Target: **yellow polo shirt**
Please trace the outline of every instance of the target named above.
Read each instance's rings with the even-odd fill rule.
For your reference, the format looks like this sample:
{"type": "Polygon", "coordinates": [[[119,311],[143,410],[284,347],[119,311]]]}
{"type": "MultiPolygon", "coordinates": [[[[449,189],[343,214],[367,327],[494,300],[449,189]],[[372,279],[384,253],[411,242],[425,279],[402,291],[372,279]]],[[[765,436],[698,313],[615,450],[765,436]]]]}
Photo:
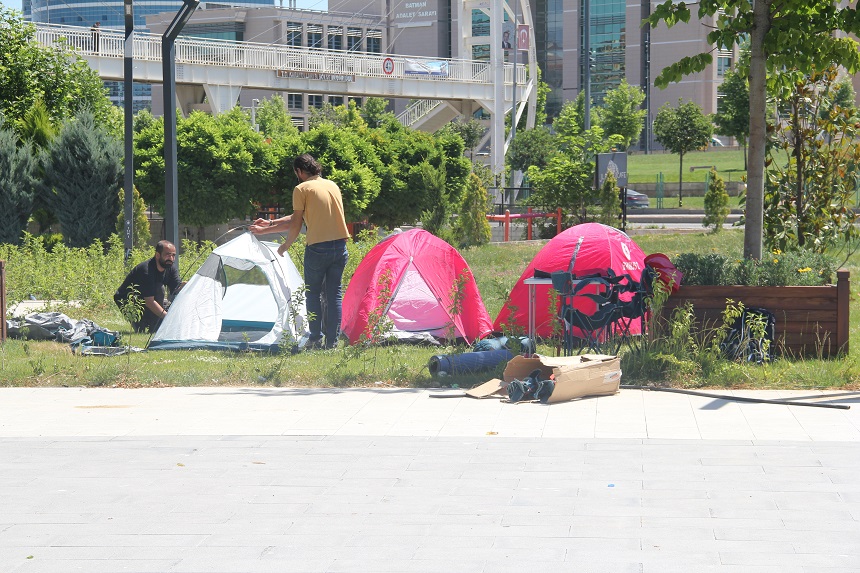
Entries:
{"type": "Polygon", "coordinates": [[[335,183],[319,176],[314,176],[296,186],[293,192],[293,211],[303,210],[303,216],[306,227],[306,243],[310,245],[322,242],[348,238],[349,234],[345,220],[341,191],[335,183]]]}

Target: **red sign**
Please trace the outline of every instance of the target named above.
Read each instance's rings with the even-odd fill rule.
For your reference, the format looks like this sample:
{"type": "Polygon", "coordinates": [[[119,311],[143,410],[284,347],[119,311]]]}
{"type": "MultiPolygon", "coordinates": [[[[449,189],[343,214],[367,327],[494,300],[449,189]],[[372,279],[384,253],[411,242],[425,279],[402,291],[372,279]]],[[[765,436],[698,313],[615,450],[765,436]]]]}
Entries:
{"type": "Polygon", "coordinates": [[[525,24],[519,24],[517,27],[517,50],[528,50],[530,41],[530,33],[529,26],[525,24]]]}
{"type": "Polygon", "coordinates": [[[383,70],[386,75],[391,75],[394,70],[394,63],[392,58],[388,57],[383,60],[383,70]]]}

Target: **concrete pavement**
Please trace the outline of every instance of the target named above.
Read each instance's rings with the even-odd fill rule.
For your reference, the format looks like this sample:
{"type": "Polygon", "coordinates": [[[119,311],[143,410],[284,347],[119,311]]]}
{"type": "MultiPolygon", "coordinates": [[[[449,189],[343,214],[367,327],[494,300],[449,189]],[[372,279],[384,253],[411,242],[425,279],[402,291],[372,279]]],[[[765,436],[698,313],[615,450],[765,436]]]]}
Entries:
{"type": "Polygon", "coordinates": [[[849,404],[850,410],[745,403],[695,396],[623,389],[618,395],[547,406],[461,398],[434,398],[435,391],[401,389],[157,388],[151,389],[2,388],[0,396],[0,572],[339,572],[343,571],[464,572],[544,571],[609,572],[860,572],[860,392],[735,391],[737,395],[849,404]]]}

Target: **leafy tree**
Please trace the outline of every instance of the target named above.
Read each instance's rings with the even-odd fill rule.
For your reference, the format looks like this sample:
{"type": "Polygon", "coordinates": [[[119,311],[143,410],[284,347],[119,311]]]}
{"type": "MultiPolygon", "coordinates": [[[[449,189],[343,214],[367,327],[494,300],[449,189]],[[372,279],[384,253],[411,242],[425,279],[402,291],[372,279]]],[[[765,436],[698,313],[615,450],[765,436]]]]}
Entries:
{"type": "MultiPolygon", "coordinates": [[[[141,248],[146,247],[151,238],[151,233],[149,221],[146,215],[146,205],[136,187],[133,190],[133,232],[132,243],[134,247],[141,248]]],[[[124,213],[121,209],[117,217],[117,222],[115,231],[118,236],[124,237],[125,233],[125,222],[124,213]]],[[[119,198],[120,204],[124,204],[124,190],[120,189],[119,198]]]]}
{"type": "Polygon", "coordinates": [[[782,118],[786,118],[776,130],[773,148],[769,156],[764,218],[768,232],[764,238],[769,248],[786,251],[799,247],[821,252],[838,241],[858,237],[857,216],[852,208],[860,161],[860,144],[855,140],[860,133],[853,107],[844,108],[834,102],[841,96],[835,67],[820,73],[815,73],[795,85],[789,97],[779,103],[782,118]]]}
{"type": "Polygon", "coordinates": [[[655,139],[668,150],[679,155],[680,160],[679,175],[679,208],[683,203],[683,157],[687,153],[709,145],[713,130],[713,125],[703,113],[701,108],[692,101],[684,103],[679,99],[678,108],[672,108],[668,103],[663,105],[658,112],[654,122],[654,129],[655,139]]]}
{"type": "Polygon", "coordinates": [[[265,99],[257,106],[255,119],[264,137],[272,139],[276,139],[289,136],[293,136],[298,134],[298,129],[292,124],[291,117],[287,110],[284,100],[280,95],[275,95],[268,99],[265,99]]]}
{"type": "Polygon", "coordinates": [[[720,233],[730,211],[729,206],[729,196],[726,190],[724,181],[713,168],[710,172],[710,182],[706,193],[704,197],[704,204],[705,216],[702,223],[703,227],[713,227],[713,233],[720,233]]]}
{"type": "MultiPolygon", "coordinates": [[[[37,155],[34,176],[37,180],[42,180],[44,175],[43,152],[51,141],[56,137],[56,129],[42,100],[38,99],[18,122],[18,130],[22,140],[32,143],[33,149],[37,155]]],[[[38,186],[32,207],[32,218],[36,221],[40,235],[48,230],[52,225],[58,222],[56,217],[49,207],[44,193],[39,192],[38,186]]]]}
{"type": "Polygon", "coordinates": [[[745,166],[747,166],[747,142],[749,134],[749,90],[746,78],[739,71],[728,71],[723,82],[718,89],[719,95],[717,113],[713,116],[717,134],[735,138],[743,145],[745,166]]]}
{"type": "Polygon", "coordinates": [[[87,247],[97,239],[105,243],[114,231],[114,225],[120,209],[118,198],[123,172],[123,147],[121,142],[108,133],[106,129],[99,125],[91,112],[83,111],[72,120],[66,122],[58,135],[50,144],[47,151],[44,185],[50,190],[47,195],[49,205],[58,218],[66,245],[73,247],[87,247]]]}
{"type": "Polygon", "coordinates": [[[551,156],[556,150],[555,138],[546,126],[540,125],[531,130],[518,131],[508,151],[508,160],[512,168],[516,170],[526,171],[532,165],[541,168],[545,167],[551,156]]]}
{"type": "MultiPolygon", "coordinates": [[[[698,19],[714,17],[716,21],[706,39],[716,50],[729,49],[748,40],[750,51],[749,69],[750,113],[748,182],[746,207],[744,253],[745,258],[761,259],[762,249],[765,161],[767,137],[766,110],[767,84],[775,91],[790,88],[796,74],[807,74],[834,64],[842,66],[852,75],[860,69],[860,57],[855,40],[849,36],[860,34],[860,17],[855,3],[836,3],[831,0],[758,0],[754,2],[733,0],[704,0],[698,3],[698,19]]],[[[712,51],[686,57],[664,69],[654,83],[664,88],[670,81],[680,81],[683,76],[704,70],[713,60],[712,51]]],[[[653,27],[663,20],[669,28],[679,22],[689,22],[691,14],[688,3],[667,0],[652,12],[649,22],[653,27]]]]}
{"type": "Polygon", "coordinates": [[[490,242],[492,234],[491,228],[486,216],[488,208],[489,197],[486,189],[478,175],[471,173],[466,186],[462,208],[454,226],[454,234],[460,247],[483,245],[490,242]]]}
{"type": "MultiPolygon", "coordinates": [[[[252,129],[248,113],[238,108],[215,117],[198,111],[177,120],[177,158],[178,186],[181,190],[178,200],[180,222],[198,227],[199,239],[203,241],[202,228],[207,225],[224,223],[233,218],[243,218],[254,210],[253,201],[266,197],[271,187],[271,149],[264,143],[262,135],[252,129]]],[[[160,118],[141,129],[136,136],[136,182],[143,198],[161,212],[164,208],[163,122],[160,118]]]]}
{"type": "Polygon", "coordinates": [[[621,203],[619,194],[620,190],[615,177],[611,172],[607,174],[603,184],[600,189],[598,199],[600,207],[600,212],[598,218],[598,222],[610,226],[616,226],[620,217],[621,211],[621,203]]]}
{"type": "Polygon", "coordinates": [[[627,83],[626,79],[622,79],[620,85],[606,93],[602,107],[597,110],[598,123],[607,135],[620,135],[623,139],[623,149],[627,149],[633,141],[637,141],[643,128],[647,111],[639,108],[645,98],[644,92],[637,86],[632,86],[627,83]]]}
{"type": "MultiPolygon", "coordinates": [[[[571,137],[580,135],[583,131],[584,121],[584,92],[580,92],[576,99],[565,103],[562,107],[558,115],[553,122],[553,127],[556,133],[563,137],[571,137]]],[[[599,125],[599,117],[593,117],[593,126],[599,125]]]]}
{"type": "Polygon", "coordinates": [[[17,131],[22,126],[19,122],[38,101],[42,101],[53,123],[59,123],[74,116],[82,110],[89,109],[94,113],[98,123],[105,121],[112,115],[112,106],[106,96],[106,90],[97,73],[81,58],[74,54],[69,46],[45,47],[35,40],[36,28],[32,23],[24,21],[20,14],[0,4],[0,100],[0,110],[17,131]]]}
{"type": "Polygon", "coordinates": [[[464,122],[461,117],[456,120],[451,122],[444,127],[443,130],[448,130],[460,136],[464,143],[465,148],[469,150],[469,159],[473,160],[474,149],[480,142],[487,128],[479,121],[475,119],[470,119],[464,122]]]}
{"type": "Polygon", "coordinates": [[[360,110],[361,116],[369,127],[373,128],[382,127],[384,116],[392,116],[394,115],[387,111],[388,101],[383,98],[366,98],[360,110]]]}
{"type": "Polygon", "coordinates": [[[19,147],[17,134],[4,123],[2,114],[0,114],[0,243],[19,244],[32,210],[35,194],[35,182],[34,175],[38,166],[31,146],[28,142],[19,147]]]}
{"type": "Polygon", "coordinates": [[[409,187],[417,193],[430,199],[430,208],[422,214],[423,229],[438,236],[448,223],[452,207],[446,196],[444,167],[436,167],[425,161],[413,167],[409,174],[409,187]]]}
{"type": "Polygon", "coordinates": [[[558,153],[552,157],[544,169],[533,166],[528,168],[528,176],[532,186],[532,192],[529,198],[529,204],[552,210],[561,207],[565,213],[572,213],[577,223],[587,222],[589,206],[593,208],[597,200],[593,185],[593,163],[587,162],[581,154],[577,157],[567,153],[558,153]]]}

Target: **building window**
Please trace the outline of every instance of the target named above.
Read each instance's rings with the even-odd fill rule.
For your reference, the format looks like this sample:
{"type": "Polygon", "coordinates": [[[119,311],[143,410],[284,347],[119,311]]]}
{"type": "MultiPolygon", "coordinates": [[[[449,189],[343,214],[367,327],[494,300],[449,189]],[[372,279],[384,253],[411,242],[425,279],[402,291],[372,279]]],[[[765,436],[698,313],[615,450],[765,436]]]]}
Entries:
{"type": "Polygon", "coordinates": [[[343,50],[343,32],[341,27],[328,26],[328,50],[343,50]]]}
{"type": "Polygon", "coordinates": [[[303,94],[299,93],[287,93],[287,106],[289,111],[303,111],[303,94]]]}
{"type": "Polygon", "coordinates": [[[362,51],[362,30],[359,28],[347,28],[347,50],[351,52],[358,52],[362,51]]]}
{"type": "Polygon", "coordinates": [[[286,45],[292,47],[302,47],[302,24],[295,22],[287,22],[287,28],[286,45]]]}
{"type": "Polygon", "coordinates": [[[348,99],[349,102],[355,102],[355,103],[357,107],[361,107],[362,103],[362,99],[361,97],[349,96],[348,99]]]}
{"type": "Polygon", "coordinates": [[[316,108],[318,109],[323,107],[324,103],[324,96],[320,94],[312,94],[308,96],[308,108],[316,108]]]}
{"type": "Polygon", "coordinates": [[[341,106],[344,104],[344,97],[342,96],[329,96],[328,101],[329,104],[334,107],[341,106]]]}
{"type": "Polygon", "coordinates": [[[367,52],[372,53],[381,53],[381,43],[382,35],[380,30],[367,30],[367,52]]]}
{"type": "Polygon", "coordinates": [[[307,37],[308,47],[313,48],[322,48],[323,46],[322,32],[323,32],[321,25],[312,24],[308,24],[307,29],[307,37]]]}
{"type": "Polygon", "coordinates": [[[730,71],[733,62],[731,52],[729,51],[720,51],[717,58],[717,73],[718,77],[724,77],[727,72],[730,71]]]}

